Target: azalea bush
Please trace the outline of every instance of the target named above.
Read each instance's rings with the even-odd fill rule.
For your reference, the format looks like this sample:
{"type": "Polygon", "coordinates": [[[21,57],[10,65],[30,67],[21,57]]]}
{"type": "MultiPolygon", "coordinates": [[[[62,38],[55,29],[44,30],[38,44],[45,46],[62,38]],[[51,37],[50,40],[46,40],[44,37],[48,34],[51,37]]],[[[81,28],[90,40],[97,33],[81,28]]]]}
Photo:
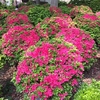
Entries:
{"type": "Polygon", "coordinates": [[[53,17],[44,19],[41,23],[39,23],[35,26],[35,30],[36,30],[40,37],[44,38],[45,36],[45,39],[49,39],[47,38],[51,39],[53,37],[55,37],[56,33],[57,35],[59,31],[63,28],[74,27],[74,25],[72,21],[72,20],[69,15],[65,14],[57,14],[56,16],[58,17],[53,17]]]}
{"type": "Polygon", "coordinates": [[[85,83],[83,84],[82,85],[76,94],[75,93],[74,100],[99,100],[100,98],[100,81],[97,81],[95,80],[89,85],[85,83]]]}
{"type": "Polygon", "coordinates": [[[60,8],[53,6],[55,7],[50,7],[49,9],[52,14],[55,14],[62,13],[62,10],[60,8]]]}
{"type": "Polygon", "coordinates": [[[91,8],[87,6],[82,5],[80,6],[76,6],[71,10],[70,15],[72,18],[76,17],[78,15],[89,14],[93,14],[92,9],[91,8]]]}
{"type": "MultiPolygon", "coordinates": [[[[54,37],[59,38],[57,37],[62,37],[66,40],[64,41],[67,41],[74,44],[80,51],[81,56],[83,57],[83,62],[86,69],[89,69],[93,64],[96,60],[95,57],[96,59],[96,51],[95,42],[91,37],[91,36],[78,28],[75,28],[74,24],[71,18],[69,18],[71,17],[65,14],[62,15],[63,17],[54,17],[46,19],[42,22],[38,24],[35,28],[40,37],[48,40],[52,39],[54,37]]],[[[61,14],[59,15],[61,16],[61,14]]]]}
{"type": "Polygon", "coordinates": [[[91,35],[92,38],[96,41],[97,45],[100,45],[100,33],[99,35],[100,29],[100,19],[94,14],[85,14],[81,16],[76,16],[73,21],[75,22],[77,27],[82,29],[91,35]]]}
{"type": "Polygon", "coordinates": [[[30,22],[27,15],[25,14],[20,13],[16,11],[11,13],[7,16],[6,20],[7,26],[8,29],[17,25],[24,24],[29,24],[30,22]]]}
{"type": "Polygon", "coordinates": [[[90,68],[96,60],[95,57],[96,59],[96,54],[95,41],[91,38],[89,34],[87,34],[83,31],[77,28],[66,28],[68,29],[63,29],[58,33],[57,37],[62,36],[65,40],[66,41],[67,41],[74,44],[78,49],[80,51],[81,55],[83,58],[82,63],[83,61],[84,66],[86,69],[90,69],[90,68]]]}
{"type": "Polygon", "coordinates": [[[83,66],[81,62],[82,60],[82,58],[78,49],[71,43],[65,41],[61,38],[53,38],[49,41],[40,41],[36,44],[30,47],[26,52],[24,56],[22,61],[19,64],[17,68],[17,71],[15,75],[12,80],[16,86],[17,90],[20,92],[26,93],[25,94],[25,99],[28,100],[34,100],[39,97],[42,100],[62,100],[67,99],[69,100],[72,95],[72,92],[75,92],[75,86],[77,86],[80,79],[82,78],[83,66]]]}
{"type": "Polygon", "coordinates": [[[51,17],[52,14],[50,13],[49,9],[46,8],[42,6],[35,6],[35,7],[30,9],[27,13],[30,20],[33,25],[35,25],[42,21],[43,19],[47,17],[51,17]]]}
{"type": "Polygon", "coordinates": [[[34,29],[31,28],[33,28],[32,25],[23,25],[21,26],[16,26],[12,28],[8,29],[10,30],[2,36],[2,41],[3,39],[2,46],[2,53],[10,57],[13,57],[16,61],[20,61],[19,60],[22,55],[22,52],[28,49],[30,46],[35,44],[39,39],[38,35],[37,34],[34,29]]]}

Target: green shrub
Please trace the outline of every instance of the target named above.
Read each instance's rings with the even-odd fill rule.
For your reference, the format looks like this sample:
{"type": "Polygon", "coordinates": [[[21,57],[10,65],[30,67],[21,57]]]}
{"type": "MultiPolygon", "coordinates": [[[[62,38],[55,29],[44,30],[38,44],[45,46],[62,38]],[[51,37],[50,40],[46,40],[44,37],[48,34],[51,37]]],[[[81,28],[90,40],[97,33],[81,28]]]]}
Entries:
{"type": "Polygon", "coordinates": [[[98,46],[99,44],[100,46],[100,24],[99,26],[100,22],[100,20],[97,18],[98,17],[93,14],[83,14],[85,15],[80,15],[82,16],[78,15],[73,19],[73,20],[78,28],[79,28],[90,34],[93,39],[94,39],[98,46]]]}
{"type": "Polygon", "coordinates": [[[92,7],[93,12],[95,12],[100,11],[100,0],[91,0],[90,5],[91,9],[92,7]]]}
{"type": "MultiPolygon", "coordinates": [[[[0,85],[0,97],[2,94],[2,85],[0,85]]],[[[1,97],[0,99],[1,100],[1,97]]]]}
{"type": "Polygon", "coordinates": [[[30,9],[27,13],[29,18],[33,25],[35,25],[43,20],[44,18],[52,16],[51,15],[51,14],[49,10],[50,9],[45,8],[42,6],[35,6],[35,7],[30,9]]]}
{"type": "Polygon", "coordinates": [[[64,1],[59,1],[58,4],[58,6],[66,6],[68,4],[64,1]]]}
{"type": "Polygon", "coordinates": [[[70,3],[70,4],[79,5],[89,5],[91,0],[71,0],[70,3]]]}
{"type": "Polygon", "coordinates": [[[82,85],[76,94],[75,93],[74,100],[100,100],[100,81],[96,81],[94,80],[90,85],[84,84],[86,83],[82,84],[82,85]]]}
{"type": "Polygon", "coordinates": [[[66,14],[69,14],[71,12],[71,8],[70,8],[65,5],[66,6],[62,6],[58,7],[61,8],[62,12],[66,14]]]}
{"type": "Polygon", "coordinates": [[[98,27],[91,28],[87,25],[83,25],[85,26],[80,26],[81,30],[82,29],[86,32],[90,34],[91,36],[95,41],[98,46],[100,45],[100,27],[96,26],[98,27]]]}

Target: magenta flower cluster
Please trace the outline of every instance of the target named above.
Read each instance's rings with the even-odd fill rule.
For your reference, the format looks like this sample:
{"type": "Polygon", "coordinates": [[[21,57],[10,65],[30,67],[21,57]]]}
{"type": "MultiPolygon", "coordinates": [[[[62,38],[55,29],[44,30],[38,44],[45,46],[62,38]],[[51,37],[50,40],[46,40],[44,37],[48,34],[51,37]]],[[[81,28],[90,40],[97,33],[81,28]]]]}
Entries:
{"type": "Polygon", "coordinates": [[[30,23],[27,15],[25,14],[20,13],[16,11],[17,12],[13,12],[7,16],[9,17],[6,18],[7,28],[10,29],[8,28],[12,27],[16,25],[25,24],[29,24],[30,23]]]}
{"type": "Polygon", "coordinates": [[[59,38],[55,39],[53,38],[52,42],[48,42],[44,41],[40,44],[39,43],[36,49],[33,45],[33,50],[29,48],[24,57],[25,59],[20,63],[19,63],[16,76],[16,83],[22,85],[20,86],[24,86],[24,92],[27,93],[31,100],[34,100],[39,97],[44,100],[48,100],[50,97],[55,96],[54,92],[57,88],[61,90],[60,94],[59,91],[57,94],[59,98],[59,100],[64,100],[65,96],[66,98],[68,94],[69,96],[67,89],[66,92],[63,92],[64,89],[63,84],[66,83],[73,87],[77,85],[78,85],[78,78],[82,78],[83,66],[81,62],[82,60],[82,58],[78,49],[72,44],[63,40],[64,39],[59,38]],[[27,80],[25,84],[23,80],[27,77],[27,80]],[[32,81],[31,79],[32,77],[32,81]]]}
{"type": "Polygon", "coordinates": [[[5,54],[9,56],[13,56],[13,54],[19,50],[25,50],[30,47],[30,46],[35,44],[39,39],[39,37],[36,33],[34,29],[30,30],[28,30],[32,28],[32,26],[30,25],[25,25],[21,26],[22,25],[18,26],[14,26],[14,27],[9,29],[8,32],[3,35],[2,38],[4,40],[2,44],[3,52],[5,54]]]}
{"type": "Polygon", "coordinates": [[[62,10],[60,8],[56,7],[52,6],[54,7],[51,7],[49,8],[50,12],[55,14],[62,13],[62,10]]]}
{"type": "Polygon", "coordinates": [[[57,37],[62,36],[63,36],[64,40],[69,42],[75,45],[80,52],[82,57],[83,57],[82,61],[88,63],[89,63],[89,59],[94,58],[95,58],[94,52],[95,54],[96,50],[94,50],[94,47],[93,49],[95,42],[91,37],[89,34],[87,34],[83,31],[78,28],[68,28],[66,29],[62,29],[57,35],[57,37]]]}
{"type": "Polygon", "coordinates": [[[71,17],[66,14],[60,14],[62,15],[57,15],[57,17],[53,17],[44,19],[44,22],[43,20],[40,24],[39,22],[35,27],[35,31],[36,30],[40,37],[44,37],[48,39],[50,36],[56,36],[54,35],[58,34],[58,32],[64,28],[73,27],[74,27],[74,25],[71,18],[69,18],[71,17]]]}

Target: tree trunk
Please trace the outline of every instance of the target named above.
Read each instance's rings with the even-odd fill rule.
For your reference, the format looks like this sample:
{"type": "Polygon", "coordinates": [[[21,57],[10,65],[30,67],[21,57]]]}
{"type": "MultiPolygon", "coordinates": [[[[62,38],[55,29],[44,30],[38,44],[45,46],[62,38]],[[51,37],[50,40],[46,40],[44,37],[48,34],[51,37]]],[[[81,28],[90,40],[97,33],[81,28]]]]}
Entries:
{"type": "Polygon", "coordinates": [[[51,0],[51,2],[50,6],[53,6],[58,7],[58,1],[60,0],[51,0]]]}
{"type": "Polygon", "coordinates": [[[36,0],[36,3],[37,5],[40,4],[40,0],[36,0]]]}

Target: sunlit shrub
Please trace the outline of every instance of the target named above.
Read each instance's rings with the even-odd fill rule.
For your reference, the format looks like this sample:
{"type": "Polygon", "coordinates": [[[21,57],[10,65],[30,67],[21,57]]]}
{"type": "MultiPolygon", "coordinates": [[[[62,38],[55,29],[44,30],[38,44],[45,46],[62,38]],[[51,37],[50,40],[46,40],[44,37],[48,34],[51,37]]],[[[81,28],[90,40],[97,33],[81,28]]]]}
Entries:
{"type": "Polygon", "coordinates": [[[39,39],[38,35],[37,34],[33,28],[32,30],[32,25],[24,25],[22,26],[16,26],[12,28],[8,29],[10,30],[2,36],[3,41],[2,44],[2,50],[3,54],[7,54],[5,55],[16,58],[16,60],[20,60],[19,59],[22,55],[21,53],[29,48],[30,46],[35,44],[39,39]]]}
{"type": "Polygon", "coordinates": [[[82,29],[91,35],[91,37],[95,40],[98,45],[100,44],[100,33],[99,35],[100,31],[100,21],[96,15],[94,14],[90,15],[92,14],[85,14],[81,16],[76,16],[73,21],[75,22],[77,27],[82,29]]]}
{"type": "Polygon", "coordinates": [[[67,99],[69,100],[72,95],[72,92],[75,91],[76,88],[74,87],[78,85],[78,81],[82,78],[83,66],[81,62],[82,58],[78,49],[72,44],[63,40],[62,38],[53,38],[49,41],[40,41],[35,45],[30,47],[26,52],[23,58],[24,58],[19,64],[17,68],[17,72],[13,78],[13,80],[12,80],[16,86],[16,87],[19,92],[23,92],[26,94],[25,97],[31,100],[34,100],[39,97],[40,98],[43,100],[50,100],[48,99],[56,100],[67,99]]]}
{"type": "Polygon", "coordinates": [[[82,84],[82,85],[78,91],[75,95],[74,98],[74,100],[99,100],[100,98],[100,81],[93,81],[90,85],[86,84],[82,84]]]}

